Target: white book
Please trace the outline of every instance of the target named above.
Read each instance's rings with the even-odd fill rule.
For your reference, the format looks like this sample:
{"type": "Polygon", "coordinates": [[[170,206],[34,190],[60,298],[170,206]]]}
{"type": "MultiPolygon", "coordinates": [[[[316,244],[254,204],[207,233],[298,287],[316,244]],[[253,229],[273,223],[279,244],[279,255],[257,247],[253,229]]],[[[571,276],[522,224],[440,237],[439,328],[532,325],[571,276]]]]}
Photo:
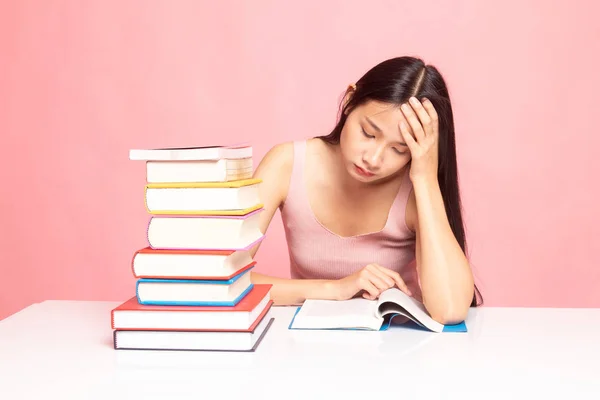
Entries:
{"type": "Polygon", "coordinates": [[[243,158],[239,159],[198,160],[188,161],[146,161],[146,182],[151,183],[202,182],[223,182],[247,179],[251,178],[253,174],[253,162],[252,158],[243,158]]]}
{"type": "Polygon", "coordinates": [[[145,190],[145,202],[147,210],[154,214],[217,214],[223,211],[230,211],[256,209],[261,208],[259,188],[260,181],[255,179],[231,182],[213,183],[196,183],[148,184],[145,190]]]}
{"type": "Polygon", "coordinates": [[[260,229],[260,215],[262,208],[243,215],[153,215],[150,219],[147,232],[149,246],[156,249],[189,249],[212,250],[247,250],[262,240],[264,236],[260,229]]]}
{"type": "Polygon", "coordinates": [[[391,288],[381,293],[377,300],[370,300],[362,298],[355,298],[342,301],[309,299],[305,301],[298,311],[290,325],[290,329],[346,329],[369,330],[385,330],[390,326],[385,323],[385,317],[404,316],[429,331],[438,332],[466,332],[466,326],[464,322],[456,325],[444,325],[434,320],[429,314],[422,303],[406,294],[397,288],[391,288]]]}
{"type": "Polygon", "coordinates": [[[243,144],[239,145],[223,146],[179,147],[148,149],[131,149],[129,153],[130,160],[149,161],[156,161],[160,160],[165,161],[188,160],[208,160],[231,159],[251,158],[253,154],[251,145],[243,144]]]}
{"type": "Polygon", "coordinates": [[[272,324],[274,320],[269,311],[261,320],[254,330],[246,332],[232,331],[137,331],[115,330],[113,334],[114,350],[128,349],[142,350],[161,350],[214,351],[255,351],[272,324]]]}
{"type": "Polygon", "coordinates": [[[233,251],[170,250],[154,249],[147,247],[135,252],[132,262],[133,274],[135,278],[176,279],[229,279],[235,275],[244,268],[251,266],[256,263],[248,250],[233,251]]]}

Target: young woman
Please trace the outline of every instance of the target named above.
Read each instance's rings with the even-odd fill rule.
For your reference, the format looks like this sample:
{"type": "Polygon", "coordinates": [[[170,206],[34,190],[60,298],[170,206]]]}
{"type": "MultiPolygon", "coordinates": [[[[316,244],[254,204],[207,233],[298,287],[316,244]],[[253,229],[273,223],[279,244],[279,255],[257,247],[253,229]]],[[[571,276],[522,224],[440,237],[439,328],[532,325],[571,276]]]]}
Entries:
{"type": "Polygon", "coordinates": [[[342,104],[338,123],[328,135],[277,145],[269,150],[256,169],[255,178],[262,178],[261,197],[265,206],[261,219],[261,229],[265,233],[276,210],[280,209],[289,250],[291,279],[285,279],[252,273],[253,283],[273,283],[272,298],[277,305],[298,304],[309,298],[343,300],[359,295],[375,300],[382,291],[394,286],[423,302],[431,317],[444,324],[453,324],[464,320],[470,306],[477,306],[477,291],[467,257],[457,173],[453,114],[446,84],[436,68],[412,57],[397,57],[378,64],[348,88],[342,104]]]}

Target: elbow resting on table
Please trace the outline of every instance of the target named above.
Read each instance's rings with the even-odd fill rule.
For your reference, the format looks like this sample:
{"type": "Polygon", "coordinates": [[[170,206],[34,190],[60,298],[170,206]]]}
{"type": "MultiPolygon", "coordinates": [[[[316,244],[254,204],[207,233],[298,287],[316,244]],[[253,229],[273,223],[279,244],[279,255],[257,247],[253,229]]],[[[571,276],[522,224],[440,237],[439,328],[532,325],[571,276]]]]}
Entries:
{"type": "Polygon", "coordinates": [[[447,302],[445,306],[441,307],[428,307],[426,303],[425,306],[427,308],[430,315],[435,321],[444,325],[453,325],[458,324],[464,321],[467,317],[469,309],[469,304],[463,305],[455,305],[451,302],[447,302]]]}
{"type": "Polygon", "coordinates": [[[464,285],[454,285],[430,288],[423,290],[423,303],[431,318],[440,323],[446,325],[455,325],[465,321],[468,315],[473,299],[475,287],[472,281],[464,285]]]}
{"type": "Polygon", "coordinates": [[[458,324],[462,322],[466,319],[467,312],[459,312],[449,310],[449,311],[445,312],[431,313],[431,317],[437,322],[444,325],[453,325],[458,324]]]}

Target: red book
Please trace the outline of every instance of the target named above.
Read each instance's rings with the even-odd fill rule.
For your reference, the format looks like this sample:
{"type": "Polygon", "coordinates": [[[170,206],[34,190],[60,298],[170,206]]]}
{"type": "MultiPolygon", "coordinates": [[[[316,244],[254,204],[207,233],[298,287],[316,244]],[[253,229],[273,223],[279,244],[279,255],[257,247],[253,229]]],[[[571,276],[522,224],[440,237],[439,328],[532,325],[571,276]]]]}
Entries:
{"type": "Polygon", "coordinates": [[[131,298],[111,311],[111,323],[112,329],[124,330],[151,331],[211,331],[252,332],[274,303],[270,299],[271,284],[255,284],[249,293],[234,306],[173,306],[143,305],[139,304],[136,297],[131,298]]]}

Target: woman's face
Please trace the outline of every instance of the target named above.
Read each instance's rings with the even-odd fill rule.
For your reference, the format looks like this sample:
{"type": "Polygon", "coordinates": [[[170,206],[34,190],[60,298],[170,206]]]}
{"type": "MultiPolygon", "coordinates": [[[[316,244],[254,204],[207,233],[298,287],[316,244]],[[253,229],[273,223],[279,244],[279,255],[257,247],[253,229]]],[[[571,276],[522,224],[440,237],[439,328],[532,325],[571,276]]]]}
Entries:
{"type": "Polygon", "coordinates": [[[341,153],[348,173],[357,180],[367,183],[374,183],[388,178],[402,170],[412,158],[400,131],[400,121],[408,122],[398,106],[374,101],[370,101],[352,110],[348,116],[341,133],[340,142],[341,153]]]}

